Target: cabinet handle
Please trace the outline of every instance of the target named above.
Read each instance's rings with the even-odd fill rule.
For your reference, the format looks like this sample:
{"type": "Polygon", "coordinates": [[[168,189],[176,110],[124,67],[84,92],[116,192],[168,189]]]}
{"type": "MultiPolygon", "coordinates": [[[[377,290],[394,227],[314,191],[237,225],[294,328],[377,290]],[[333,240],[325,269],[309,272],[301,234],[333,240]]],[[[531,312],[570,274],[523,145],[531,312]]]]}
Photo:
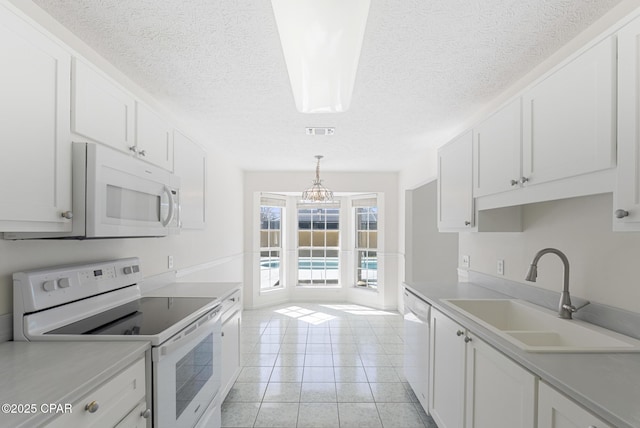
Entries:
{"type": "Polygon", "coordinates": [[[621,209],[619,209],[615,211],[614,214],[616,218],[621,219],[625,217],[629,216],[629,212],[625,210],[621,209]]]}
{"type": "Polygon", "coordinates": [[[146,150],[142,149],[144,150],[141,150],[137,152],[138,154],[139,155],[144,157],[145,155],[146,157],[146,150]]]}
{"type": "Polygon", "coordinates": [[[464,331],[460,330],[459,329],[456,333],[457,336],[461,336],[464,335],[464,331]]]}
{"type": "Polygon", "coordinates": [[[140,413],[140,416],[145,419],[148,419],[151,415],[151,411],[150,409],[146,409],[140,413]]]}
{"type": "Polygon", "coordinates": [[[521,184],[523,184],[529,181],[529,178],[523,176],[522,178],[521,176],[520,183],[521,184]]]}
{"type": "Polygon", "coordinates": [[[129,150],[131,151],[135,154],[139,153],[138,152],[137,147],[135,146],[129,146],[129,150]]]}
{"type": "Polygon", "coordinates": [[[85,406],[85,410],[89,412],[90,413],[95,413],[99,408],[99,403],[98,405],[97,401],[92,401],[85,406]]]}
{"type": "Polygon", "coordinates": [[[519,181],[517,180],[511,179],[513,180],[510,180],[511,187],[512,186],[514,186],[518,185],[519,181]]]}
{"type": "Polygon", "coordinates": [[[466,344],[467,343],[468,343],[472,341],[472,338],[467,336],[466,336],[464,340],[466,344]]]}
{"type": "Polygon", "coordinates": [[[73,215],[72,211],[65,211],[61,213],[61,217],[67,219],[72,219],[73,215]]]}
{"type": "Polygon", "coordinates": [[[468,226],[472,223],[470,221],[466,221],[464,222],[465,226],[468,226]]]}
{"type": "Polygon", "coordinates": [[[224,331],[222,331],[221,334],[222,337],[224,337],[224,331]]]}

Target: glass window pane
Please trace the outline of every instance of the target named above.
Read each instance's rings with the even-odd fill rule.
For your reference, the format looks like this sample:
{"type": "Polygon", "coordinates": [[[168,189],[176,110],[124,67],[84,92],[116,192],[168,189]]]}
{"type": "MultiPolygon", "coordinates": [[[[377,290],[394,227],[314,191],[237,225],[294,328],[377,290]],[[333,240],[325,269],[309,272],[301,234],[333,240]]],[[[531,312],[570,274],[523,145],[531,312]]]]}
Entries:
{"type": "Polygon", "coordinates": [[[301,247],[309,247],[312,245],[311,238],[311,231],[300,231],[298,234],[298,246],[301,247]]]}

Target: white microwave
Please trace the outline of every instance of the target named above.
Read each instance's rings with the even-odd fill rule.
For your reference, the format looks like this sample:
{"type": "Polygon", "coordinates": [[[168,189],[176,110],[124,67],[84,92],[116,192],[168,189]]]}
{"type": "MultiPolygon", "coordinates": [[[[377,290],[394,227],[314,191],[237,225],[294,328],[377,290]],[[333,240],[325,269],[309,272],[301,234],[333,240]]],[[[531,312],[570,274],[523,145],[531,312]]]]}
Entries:
{"type": "Polygon", "coordinates": [[[159,237],[180,232],[180,202],[179,179],[170,172],[162,169],[106,146],[94,143],[72,143],[72,181],[73,211],[69,214],[72,219],[72,231],[60,233],[5,233],[4,239],[66,238],[84,239],[138,237],[159,237]]]}

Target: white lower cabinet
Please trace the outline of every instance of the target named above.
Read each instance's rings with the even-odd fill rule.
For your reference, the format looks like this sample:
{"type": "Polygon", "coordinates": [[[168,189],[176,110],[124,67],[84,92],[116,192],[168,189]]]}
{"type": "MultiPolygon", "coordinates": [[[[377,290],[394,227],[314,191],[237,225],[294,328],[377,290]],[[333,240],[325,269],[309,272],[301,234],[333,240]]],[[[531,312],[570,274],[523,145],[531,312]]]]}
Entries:
{"type": "Polygon", "coordinates": [[[431,363],[430,400],[429,411],[439,428],[518,428],[535,428],[535,393],[536,377],[488,345],[472,335],[469,331],[437,310],[432,309],[431,328],[431,363]]]}
{"type": "Polygon", "coordinates": [[[465,373],[465,344],[464,340],[465,329],[444,315],[432,308],[430,344],[430,359],[431,363],[430,372],[429,405],[429,411],[439,428],[458,428],[463,427],[464,421],[465,373]]]}
{"type": "Polygon", "coordinates": [[[613,428],[565,396],[543,382],[540,382],[538,392],[538,428],[613,428]]]}
{"type": "Polygon", "coordinates": [[[150,413],[146,406],[145,359],[141,358],[77,402],[73,403],[72,412],[63,414],[52,421],[48,426],[49,428],[66,427],[114,427],[125,428],[147,426],[150,413]]]}
{"type": "Polygon", "coordinates": [[[484,342],[468,334],[469,341],[466,351],[467,368],[466,403],[465,408],[466,428],[502,427],[507,428],[535,428],[535,396],[536,380],[535,376],[484,342]]]}

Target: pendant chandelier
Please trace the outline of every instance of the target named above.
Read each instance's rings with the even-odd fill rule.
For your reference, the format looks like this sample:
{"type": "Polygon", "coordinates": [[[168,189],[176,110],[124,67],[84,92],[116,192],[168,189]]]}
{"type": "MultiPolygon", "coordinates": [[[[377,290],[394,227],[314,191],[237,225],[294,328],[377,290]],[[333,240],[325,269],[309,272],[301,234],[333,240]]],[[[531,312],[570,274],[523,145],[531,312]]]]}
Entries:
{"type": "Polygon", "coordinates": [[[305,190],[302,194],[302,202],[319,203],[333,202],[333,192],[322,185],[322,181],[319,176],[320,166],[320,160],[324,157],[320,155],[316,155],[315,158],[317,159],[316,174],[315,179],[312,183],[312,187],[305,190]]]}

